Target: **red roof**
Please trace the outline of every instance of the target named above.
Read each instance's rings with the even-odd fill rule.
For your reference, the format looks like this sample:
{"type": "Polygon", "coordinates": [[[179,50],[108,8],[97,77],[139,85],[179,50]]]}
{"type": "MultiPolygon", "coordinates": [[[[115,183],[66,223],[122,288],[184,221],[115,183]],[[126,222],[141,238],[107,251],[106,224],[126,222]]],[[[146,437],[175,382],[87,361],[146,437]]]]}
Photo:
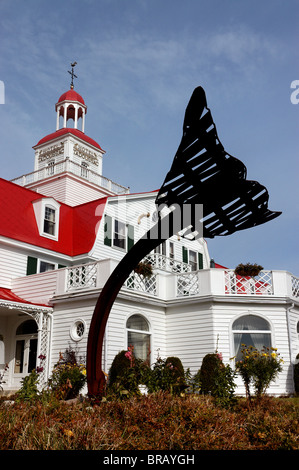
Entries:
{"type": "Polygon", "coordinates": [[[57,104],[62,102],[65,101],[75,101],[79,102],[84,105],[85,105],[85,103],[81,95],[80,95],[73,89],[71,89],[61,95],[59,99],[57,104]]]}
{"type": "Polygon", "coordinates": [[[95,241],[98,224],[102,217],[106,203],[106,197],[74,207],[61,203],[60,208],[60,216],[58,241],[41,236],[39,233],[32,202],[45,196],[0,178],[0,236],[16,240],[67,255],[72,256],[88,253],[91,249],[95,241]]]}
{"type": "Polygon", "coordinates": [[[9,289],[1,287],[0,288],[0,300],[4,300],[19,303],[26,304],[44,306],[48,306],[44,304],[35,304],[21,298],[15,294],[9,289]]]}
{"type": "Polygon", "coordinates": [[[81,131],[79,129],[71,128],[62,128],[42,138],[33,148],[34,148],[49,141],[63,136],[67,134],[72,134],[100,150],[103,151],[99,144],[94,140],[86,135],[81,131]]]}

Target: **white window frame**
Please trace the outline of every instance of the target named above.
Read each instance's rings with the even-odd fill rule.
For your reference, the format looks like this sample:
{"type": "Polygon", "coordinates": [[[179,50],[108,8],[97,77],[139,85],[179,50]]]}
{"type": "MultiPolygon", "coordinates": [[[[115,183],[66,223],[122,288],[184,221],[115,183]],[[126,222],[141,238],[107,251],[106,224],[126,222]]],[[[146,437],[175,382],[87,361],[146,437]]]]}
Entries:
{"type": "Polygon", "coordinates": [[[116,218],[113,218],[112,221],[112,247],[118,249],[122,251],[127,251],[127,243],[128,233],[127,224],[124,222],[116,218]],[[121,224],[124,226],[124,234],[123,238],[124,242],[124,247],[119,246],[116,244],[115,243],[116,238],[115,237],[115,233],[120,234],[120,232],[116,232],[116,223],[121,224]]]}
{"type": "Polygon", "coordinates": [[[81,177],[86,178],[88,178],[89,168],[89,164],[84,160],[82,160],[81,165],[81,177]]]}
{"type": "Polygon", "coordinates": [[[32,202],[34,210],[36,220],[40,236],[54,240],[58,241],[59,228],[60,212],[60,204],[53,198],[42,198],[32,202]],[[46,210],[47,207],[55,211],[55,218],[54,235],[50,234],[44,231],[44,226],[46,210]]]}
{"type": "Polygon", "coordinates": [[[53,263],[43,259],[39,259],[38,257],[38,261],[37,272],[39,273],[46,272],[57,269],[57,264],[55,263],[53,263]],[[41,271],[41,267],[42,263],[44,263],[50,266],[50,265],[53,266],[53,269],[49,269],[44,271],[41,271]]]}
{"type": "Polygon", "coordinates": [[[47,176],[51,176],[54,175],[55,171],[55,160],[53,159],[48,162],[46,166],[46,170],[47,176]]]}
{"type": "Polygon", "coordinates": [[[150,324],[148,320],[143,314],[139,313],[135,312],[137,313],[133,313],[127,317],[125,326],[126,336],[126,345],[128,349],[131,345],[129,342],[129,332],[137,334],[146,335],[148,335],[149,339],[149,351],[150,351],[149,355],[147,354],[145,359],[147,359],[151,362],[152,339],[152,336],[150,324]],[[141,330],[127,327],[128,321],[129,321],[131,317],[135,316],[135,315],[143,318],[147,324],[148,328],[148,330],[141,330]]]}
{"type": "Polygon", "coordinates": [[[198,252],[195,251],[191,249],[188,249],[188,263],[191,267],[191,271],[197,271],[198,269],[198,252]],[[191,253],[195,255],[195,263],[193,262],[191,262],[191,257],[190,255],[191,253]]]}
{"type": "Polygon", "coordinates": [[[86,321],[81,318],[80,318],[73,322],[73,323],[71,326],[70,331],[70,335],[72,340],[78,342],[82,340],[86,335],[87,330],[86,321]],[[78,329],[81,325],[83,327],[82,334],[80,334],[78,333],[78,329]]]}
{"type": "MultiPolygon", "coordinates": [[[[256,312],[245,312],[235,318],[231,322],[230,328],[231,338],[231,345],[232,357],[234,357],[236,361],[237,352],[235,348],[235,341],[234,334],[265,334],[269,335],[270,339],[270,347],[275,347],[274,342],[273,328],[271,323],[269,319],[260,314],[256,312]],[[265,321],[269,326],[269,330],[260,330],[254,329],[246,330],[242,329],[238,330],[233,328],[234,323],[238,320],[246,316],[253,316],[258,317],[265,321]]],[[[249,347],[251,345],[246,344],[246,347],[249,347]]]]}

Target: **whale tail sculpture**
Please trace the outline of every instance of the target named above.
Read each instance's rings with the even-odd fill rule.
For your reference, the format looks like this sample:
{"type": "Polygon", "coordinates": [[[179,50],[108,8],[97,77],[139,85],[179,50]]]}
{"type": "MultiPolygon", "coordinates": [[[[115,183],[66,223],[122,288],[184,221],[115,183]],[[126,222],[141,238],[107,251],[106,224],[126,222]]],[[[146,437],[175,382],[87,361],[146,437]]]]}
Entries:
{"type": "Polygon", "coordinates": [[[210,238],[229,235],[237,231],[247,229],[269,221],[279,216],[282,212],[273,212],[268,209],[269,196],[266,188],[256,181],[246,180],[246,167],[242,162],[226,152],[218,137],[216,128],[210,110],[207,106],[206,96],[202,87],[196,87],[187,106],[183,126],[183,135],[171,167],[157,196],[156,201],[159,216],[157,222],[130,250],[123,258],[112,273],[104,286],[96,304],[90,326],[87,350],[87,379],[89,396],[102,396],[104,392],[105,378],[102,369],[102,352],[105,329],[109,314],[115,299],[125,281],[135,267],[150,251],[177,232],[186,229],[184,218],[180,215],[173,224],[175,212],[181,209],[181,215],[185,204],[194,209],[197,204],[203,208],[199,221],[197,211],[191,210],[191,223],[188,229],[188,236],[210,238]],[[175,206],[175,210],[162,217],[159,208],[175,206]],[[199,224],[201,228],[200,236],[198,230],[199,224]]]}

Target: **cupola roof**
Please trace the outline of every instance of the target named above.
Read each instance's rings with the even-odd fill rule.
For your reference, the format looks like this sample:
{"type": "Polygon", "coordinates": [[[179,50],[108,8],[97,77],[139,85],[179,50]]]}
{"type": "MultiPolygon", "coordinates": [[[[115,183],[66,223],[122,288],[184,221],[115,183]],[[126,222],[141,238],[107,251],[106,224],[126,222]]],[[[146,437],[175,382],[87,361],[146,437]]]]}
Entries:
{"type": "Polygon", "coordinates": [[[61,95],[56,105],[56,106],[61,103],[65,101],[71,101],[78,102],[84,105],[85,107],[85,103],[84,100],[80,94],[76,92],[76,91],[72,88],[70,89],[61,95]]]}

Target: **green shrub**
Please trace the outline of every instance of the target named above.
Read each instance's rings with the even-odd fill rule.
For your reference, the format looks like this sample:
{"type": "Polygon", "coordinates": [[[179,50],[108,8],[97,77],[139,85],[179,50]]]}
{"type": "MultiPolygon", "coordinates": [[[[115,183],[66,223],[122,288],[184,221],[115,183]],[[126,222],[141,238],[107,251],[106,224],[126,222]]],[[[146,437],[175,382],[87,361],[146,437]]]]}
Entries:
{"type": "Polygon", "coordinates": [[[122,396],[130,396],[140,393],[138,386],[142,384],[146,385],[148,381],[148,377],[150,373],[150,368],[147,362],[137,358],[134,355],[134,348],[129,346],[128,351],[123,350],[116,355],[110,367],[108,379],[108,393],[116,394],[122,396]]]}
{"type": "Polygon", "coordinates": [[[159,354],[151,369],[147,362],[136,358],[133,352],[133,348],[129,346],[128,351],[124,350],[117,354],[114,359],[109,370],[108,393],[116,394],[122,396],[124,395],[128,397],[136,394],[140,394],[139,385],[145,385],[149,393],[161,391],[169,391],[174,394],[180,393],[183,389],[187,387],[185,378],[185,374],[183,366],[179,358],[175,357],[169,357],[166,359],[162,359],[159,354]]]}
{"type": "Polygon", "coordinates": [[[65,355],[60,354],[59,360],[53,369],[51,377],[48,380],[48,386],[50,391],[53,392],[56,397],[60,399],[65,400],[76,398],[86,382],[86,372],[85,365],[78,363],[74,351],[66,350],[65,355]]]}
{"type": "Polygon", "coordinates": [[[274,348],[264,348],[260,351],[252,346],[246,347],[246,345],[242,344],[242,360],[236,361],[236,369],[240,374],[244,383],[247,397],[251,399],[250,386],[251,384],[254,389],[256,397],[259,398],[266,393],[266,391],[270,384],[277,376],[282,369],[282,359],[279,359],[279,355],[274,348]]]}
{"type": "Polygon", "coordinates": [[[217,353],[212,353],[206,355],[203,359],[200,371],[201,392],[204,394],[209,394],[214,397],[217,401],[223,405],[228,404],[233,398],[235,386],[234,379],[235,375],[233,369],[228,365],[224,365],[222,361],[222,355],[217,353]]]}
{"type": "Polygon", "coordinates": [[[21,387],[16,394],[16,402],[20,402],[24,401],[31,402],[35,400],[40,396],[39,385],[40,373],[43,372],[43,361],[47,358],[43,355],[39,355],[40,363],[37,367],[30,372],[30,374],[23,378],[21,383],[21,387]]]}
{"type": "Polygon", "coordinates": [[[147,385],[150,393],[160,391],[168,391],[174,394],[178,394],[186,388],[185,373],[181,362],[179,358],[175,357],[168,357],[167,359],[163,359],[158,355],[156,361],[153,366],[150,372],[148,379],[147,385]]]}

